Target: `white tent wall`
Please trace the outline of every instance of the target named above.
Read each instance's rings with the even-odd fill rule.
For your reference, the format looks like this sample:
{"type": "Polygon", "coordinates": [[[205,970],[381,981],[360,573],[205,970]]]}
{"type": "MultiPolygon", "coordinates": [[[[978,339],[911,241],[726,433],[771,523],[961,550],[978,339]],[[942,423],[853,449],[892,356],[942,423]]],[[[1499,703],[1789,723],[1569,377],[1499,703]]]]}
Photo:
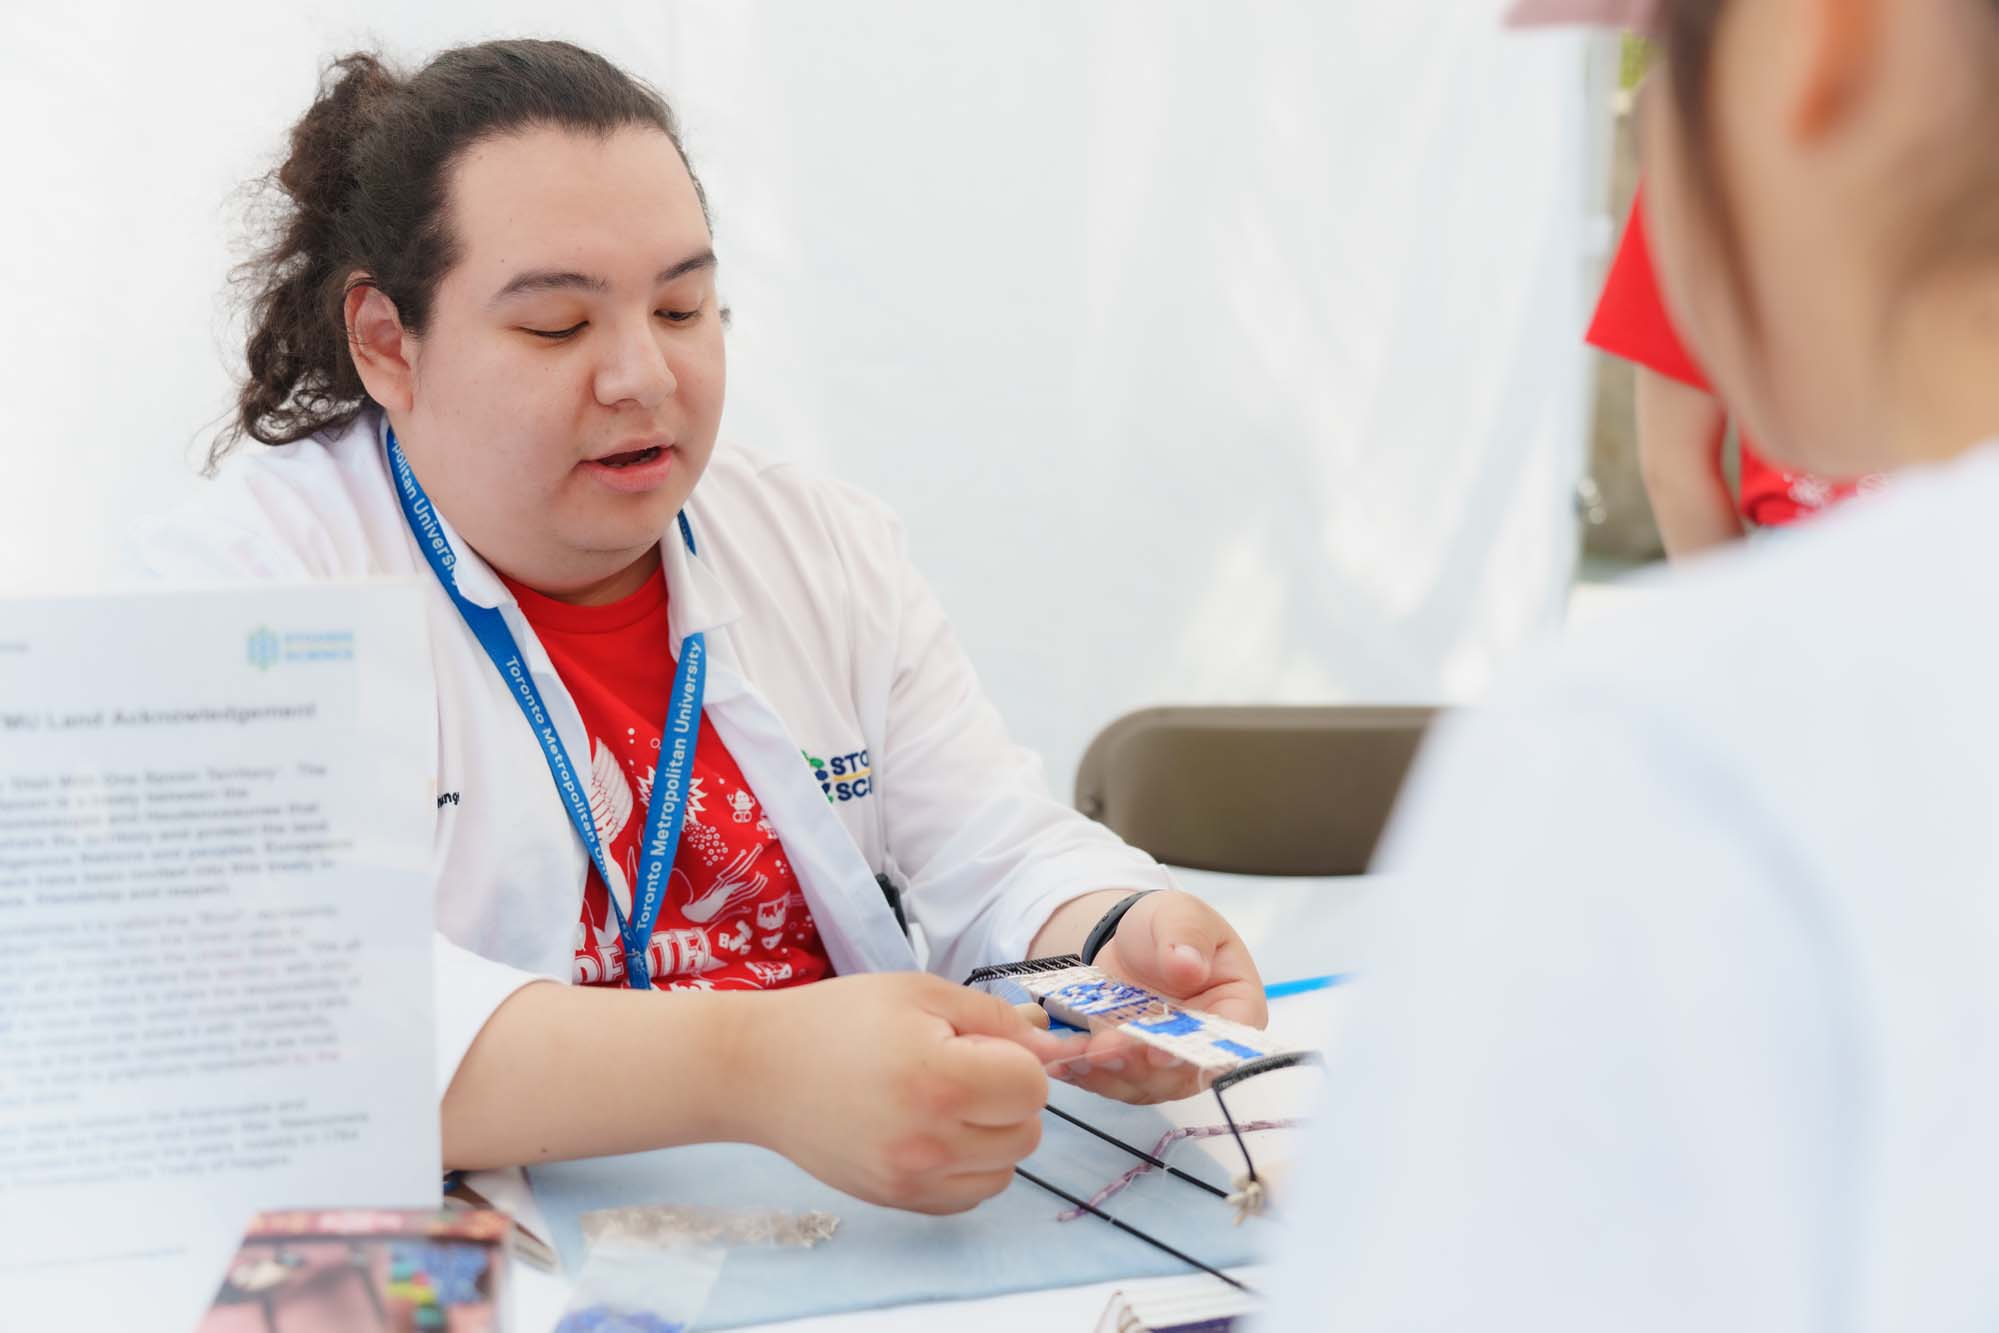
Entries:
{"type": "Polygon", "coordinates": [[[38,590],[117,578],[117,545],[137,518],[192,488],[191,466],[228,403],[235,329],[220,303],[242,203],[231,192],[269,165],[326,55],[377,42],[405,62],[449,43],[498,35],[563,35],[603,50],[669,93],[715,205],[725,293],[735,310],[726,439],[830,470],[887,498],[1015,733],[1045,756],[1059,791],[1092,733],[1121,711],[1155,702],[1419,700],[1473,693],[1509,646],[1559,615],[1571,571],[1585,401],[1581,324],[1586,172],[1583,47],[1569,37],[1505,37],[1491,0],[1210,3],[808,3],[357,3],[10,6],[0,18],[0,106],[11,182],[0,228],[11,314],[4,368],[10,435],[0,472],[0,586],[38,590]]]}

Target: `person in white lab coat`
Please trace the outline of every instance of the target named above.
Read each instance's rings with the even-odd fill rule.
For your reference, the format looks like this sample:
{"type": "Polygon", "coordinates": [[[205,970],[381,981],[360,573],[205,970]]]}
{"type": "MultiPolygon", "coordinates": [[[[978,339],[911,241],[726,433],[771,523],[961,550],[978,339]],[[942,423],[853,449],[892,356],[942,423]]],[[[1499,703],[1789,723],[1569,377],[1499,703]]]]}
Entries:
{"type": "MultiPolygon", "coordinates": [[[[1296,1223],[1276,1330],[1937,1330],[1999,1327],[1991,1241],[1999,1229],[1999,625],[1990,594],[1999,547],[1999,8],[1997,0],[1660,0],[1650,17],[1665,57],[1643,96],[1649,210],[1668,297],[1728,400],[1781,463],[1842,475],[1910,467],[1905,479],[1796,535],[1652,582],[1625,614],[1524,665],[1425,756],[1382,863],[1398,877],[1330,1079],[1316,1155],[1295,1183],[1296,1223]]],[[[1553,0],[1532,10],[1621,9],[1553,0]]]]}
{"type": "MultiPolygon", "coordinates": [[[[849,489],[716,443],[724,391],[723,324],[706,203],[660,96],[596,55],[561,42],[508,41],[452,50],[405,78],[363,53],[337,62],[277,172],[279,234],[249,272],[256,290],[236,434],[269,446],[235,454],[197,506],[144,537],[143,560],[169,579],[415,576],[427,585],[438,706],[436,896],[440,1085],[446,1166],[475,1169],[712,1140],[758,1142],[861,1198],[928,1211],[957,1211],[997,1192],[1038,1140],[1048,1061],[1077,1051],[957,980],[976,965],[1086,949],[1106,968],[1250,1023],[1266,1016],[1258,974],[1235,932],[1148,858],[1048,796],[1033,758],[1009,740],[883,506],[849,489]],[[901,894],[929,949],[926,976],[880,877],[901,894]]],[[[1060,1071],[1103,1094],[1139,1101],[1185,1092],[1188,1072],[1100,1041],[1060,1071]]]]}

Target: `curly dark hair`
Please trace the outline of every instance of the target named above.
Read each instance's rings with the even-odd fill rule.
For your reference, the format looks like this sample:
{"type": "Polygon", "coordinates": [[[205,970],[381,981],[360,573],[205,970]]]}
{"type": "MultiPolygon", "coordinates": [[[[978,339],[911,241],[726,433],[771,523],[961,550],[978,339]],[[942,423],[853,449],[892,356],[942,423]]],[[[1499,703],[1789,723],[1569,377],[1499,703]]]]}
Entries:
{"type": "MultiPolygon", "coordinates": [[[[286,444],[351,422],[368,400],[348,346],[343,307],[347,291],[364,281],[390,297],[406,329],[423,332],[438,283],[459,256],[446,217],[448,170],[474,144],[530,126],[549,126],[601,136],[633,125],[662,131],[686,160],[676,117],[659,92],[592,52],[561,41],[506,39],[446,50],[410,77],[399,76],[374,52],[354,52],[330,62],[311,107],[290,131],[288,157],[261,184],[273,205],[272,237],[236,274],[250,294],[246,371],[234,414],[210,449],[211,466],[246,436],[268,445],[286,444]]],[[[705,216],[708,201],[694,178],[705,216]]]]}

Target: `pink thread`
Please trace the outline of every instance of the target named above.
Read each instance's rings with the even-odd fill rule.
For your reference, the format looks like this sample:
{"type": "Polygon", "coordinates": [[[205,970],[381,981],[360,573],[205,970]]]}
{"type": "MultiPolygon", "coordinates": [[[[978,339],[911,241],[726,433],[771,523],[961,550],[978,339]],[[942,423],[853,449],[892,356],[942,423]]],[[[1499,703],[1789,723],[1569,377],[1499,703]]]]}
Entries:
{"type": "MultiPolygon", "coordinates": [[[[1230,1134],[1227,1125],[1176,1128],[1163,1135],[1151,1151],[1151,1156],[1163,1160],[1167,1148],[1181,1139],[1202,1139],[1230,1134]]],[[[1119,1193],[1143,1175],[1155,1169],[1151,1163],[1141,1161],[1090,1198],[1089,1204],[1100,1209],[1105,1201],[1119,1193]]],[[[1271,1130],[1295,1128],[1304,1124],[1301,1119],[1287,1118],[1246,1122],[1236,1128],[1244,1134],[1271,1130]]],[[[1056,1219],[1064,1223],[1089,1215],[1086,1209],[1073,1208],[1059,1214],[1056,1219]]]]}

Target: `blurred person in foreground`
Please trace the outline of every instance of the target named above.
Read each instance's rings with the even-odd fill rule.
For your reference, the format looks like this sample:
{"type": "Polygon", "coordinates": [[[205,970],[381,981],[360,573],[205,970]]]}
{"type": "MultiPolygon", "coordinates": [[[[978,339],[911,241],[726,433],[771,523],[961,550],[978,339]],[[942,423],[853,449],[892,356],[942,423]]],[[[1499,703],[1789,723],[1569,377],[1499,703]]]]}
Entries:
{"type": "Polygon", "coordinates": [[[1999,619],[1978,593],[1999,558],[1999,0],[1667,0],[1655,5],[1545,0],[1520,6],[1520,20],[1588,19],[1646,27],[1666,51],[1645,95],[1646,206],[1669,303],[1723,396],[1778,464],[1835,476],[1895,471],[1889,491],[1774,542],[1666,576],[1636,615],[1606,622],[1520,668],[1481,709],[1449,723],[1424,761],[1384,858],[1398,877],[1381,942],[1331,1065],[1317,1154],[1293,1185],[1295,1229],[1270,1328],[1299,1329],[1925,1330],[1999,1327],[1991,1238],[1999,1227],[1999,619]],[[1811,720],[1776,747],[1761,740],[1772,715],[1811,720]]]}

